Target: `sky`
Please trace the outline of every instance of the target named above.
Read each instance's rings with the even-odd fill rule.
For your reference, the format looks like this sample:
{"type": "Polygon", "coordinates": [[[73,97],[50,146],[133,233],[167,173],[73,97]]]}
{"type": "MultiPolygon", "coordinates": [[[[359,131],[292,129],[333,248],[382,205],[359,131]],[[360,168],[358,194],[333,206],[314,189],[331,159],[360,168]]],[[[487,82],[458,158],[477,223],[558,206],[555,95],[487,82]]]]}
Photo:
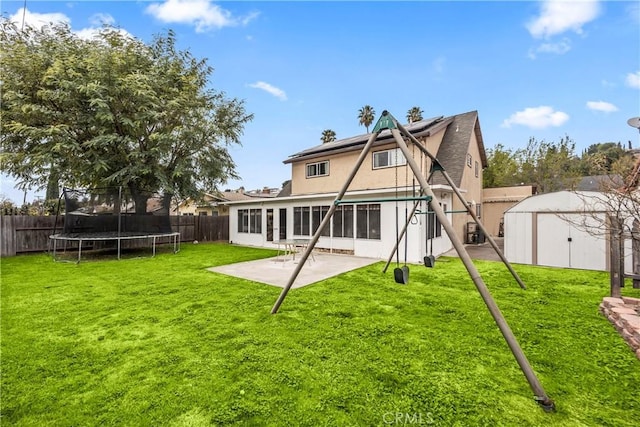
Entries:
{"type": "MultiPolygon", "coordinates": [[[[526,146],[530,138],[555,142],[568,135],[575,143],[577,155],[592,144],[614,141],[640,149],[640,132],[627,124],[627,120],[640,115],[640,3],[636,1],[341,1],[312,2],[176,0],[156,1],[25,1],[2,0],[0,9],[3,16],[38,27],[49,21],[66,21],[80,37],[89,37],[103,23],[111,24],[146,42],[170,29],[176,32],[179,47],[191,51],[197,58],[205,58],[215,70],[210,81],[210,87],[245,101],[247,111],[254,114],[254,120],[245,127],[241,145],[229,147],[241,179],[229,181],[219,189],[278,187],[291,177],[291,166],[283,163],[290,155],[319,144],[323,129],[333,129],[339,139],[366,133],[358,121],[358,109],[371,104],[378,118],[384,109],[404,123],[407,111],[416,105],[423,110],[423,117],[449,116],[477,109],[486,149],[501,145],[515,150],[526,146]]],[[[14,189],[14,181],[3,174],[0,194],[22,204],[23,193],[14,189]]],[[[42,190],[27,193],[27,201],[44,194],[42,190]]]]}

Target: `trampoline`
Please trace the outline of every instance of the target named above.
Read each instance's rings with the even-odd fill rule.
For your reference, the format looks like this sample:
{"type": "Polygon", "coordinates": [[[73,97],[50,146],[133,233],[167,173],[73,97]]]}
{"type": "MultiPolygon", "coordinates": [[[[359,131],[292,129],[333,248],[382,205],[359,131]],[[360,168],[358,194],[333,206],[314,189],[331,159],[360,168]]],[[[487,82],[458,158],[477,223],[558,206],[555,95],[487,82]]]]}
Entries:
{"type": "Polygon", "coordinates": [[[51,251],[54,261],[61,261],[60,252],[77,251],[76,264],[81,261],[83,252],[110,249],[115,250],[119,260],[124,249],[135,248],[150,248],[152,257],[156,255],[158,244],[171,244],[174,254],[180,250],[180,233],[172,230],[168,209],[163,208],[162,200],[152,194],[144,194],[134,198],[124,193],[120,187],[85,190],[63,189],[61,197],[65,202],[59,204],[61,210],[64,206],[64,212],[57,214],[64,217],[63,228],[59,233],[54,232],[49,238],[52,243],[51,251]]]}

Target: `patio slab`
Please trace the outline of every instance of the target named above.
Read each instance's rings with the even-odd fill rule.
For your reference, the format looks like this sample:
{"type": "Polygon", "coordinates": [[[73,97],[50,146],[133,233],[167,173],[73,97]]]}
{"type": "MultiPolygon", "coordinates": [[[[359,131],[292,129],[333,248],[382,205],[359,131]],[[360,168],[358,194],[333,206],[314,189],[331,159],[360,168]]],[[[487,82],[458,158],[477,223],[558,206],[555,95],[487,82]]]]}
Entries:
{"type": "MultiPolygon", "coordinates": [[[[281,257],[276,257],[232,264],[208,268],[207,270],[218,273],[284,288],[289,280],[300,259],[299,254],[294,261],[290,256],[285,260],[281,257]]],[[[349,255],[343,255],[320,253],[314,253],[302,268],[291,288],[299,288],[359,268],[381,261],[378,259],[366,258],[349,255]]]]}

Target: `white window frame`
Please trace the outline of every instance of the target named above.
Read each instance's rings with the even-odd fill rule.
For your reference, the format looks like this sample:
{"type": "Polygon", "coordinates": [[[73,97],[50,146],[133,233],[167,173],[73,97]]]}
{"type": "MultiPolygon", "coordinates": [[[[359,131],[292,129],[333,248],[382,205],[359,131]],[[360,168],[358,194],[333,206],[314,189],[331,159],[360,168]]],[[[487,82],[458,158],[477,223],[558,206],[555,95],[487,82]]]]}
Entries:
{"type": "Polygon", "coordinates": [[[312,178],[325,176],[329,176],[329,160],[318,162],[305,164],[305,170],[306,178],[312,178]],[[324,173],[319,172],[322,166],[324,166],[324,173]],[[310,169],[314,170],[314,172],[310,174],[310,169]]]}
{"type": "Polygon", "coordinates": [[[405,158],[403,152],[398,148],[393,149],[378,151],[372,153],[372,169],[380,169],[392,167],[403,166],[407,164],[406,158],[405,158]],[[386,164],[376,166],[376,158],[382,157],[383,153],[386,158],[386,164]]]}

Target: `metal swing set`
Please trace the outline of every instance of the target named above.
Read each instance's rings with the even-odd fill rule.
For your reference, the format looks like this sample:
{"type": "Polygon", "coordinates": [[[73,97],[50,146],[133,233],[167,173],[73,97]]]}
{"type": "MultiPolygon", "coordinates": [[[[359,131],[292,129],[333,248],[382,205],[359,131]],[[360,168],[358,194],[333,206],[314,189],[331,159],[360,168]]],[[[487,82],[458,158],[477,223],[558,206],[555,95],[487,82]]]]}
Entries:
{"type": "MultiPolygon", "coordinates": [[[[534,399],[546,412],[555,410],[555,405],[552,399],[548,397],[518,342],[465,248],[455,232],[428,181],[435,171],[439,171],[470,214],[521,288],[527,289],[502,252],[481,223],[437,158],[433,155],[385,109],[377,122],[370,137],[361,152],[353,168],[305,250],[300,260],[271,310],[271,314],[276,314],[318,241],[322,230],[328,225],[338,205],[377,202],[396,202],[396,241],[383,272],[385,272],[394,256],[403,237],[406,245],[406,230],[422,201],[430,204],[430,209],[443,227],[510,349],[534,393],[534,399]],[[400,149],[420,186],[419,195],[381,199],[344,200],[343,197],[379,135],[384,130],[389,130],[400,149]],[[403,136],[432,161],[429,179],[425,177],[404,140],[403,136]],[[405,204],[406,222],[401,232],[398,232],[397,201],[415,202],[409,215],[405,204]]],[[[408,283],[408,268],[406,264],[406,248],[404,268],[399,267],[399,255],[397,259],[398,266],[394,271],[394,277],[397,283],[408,283]]],[[[425,266],[433,268],[435,261],[432,254],[424,257],[425,266]]]]}

